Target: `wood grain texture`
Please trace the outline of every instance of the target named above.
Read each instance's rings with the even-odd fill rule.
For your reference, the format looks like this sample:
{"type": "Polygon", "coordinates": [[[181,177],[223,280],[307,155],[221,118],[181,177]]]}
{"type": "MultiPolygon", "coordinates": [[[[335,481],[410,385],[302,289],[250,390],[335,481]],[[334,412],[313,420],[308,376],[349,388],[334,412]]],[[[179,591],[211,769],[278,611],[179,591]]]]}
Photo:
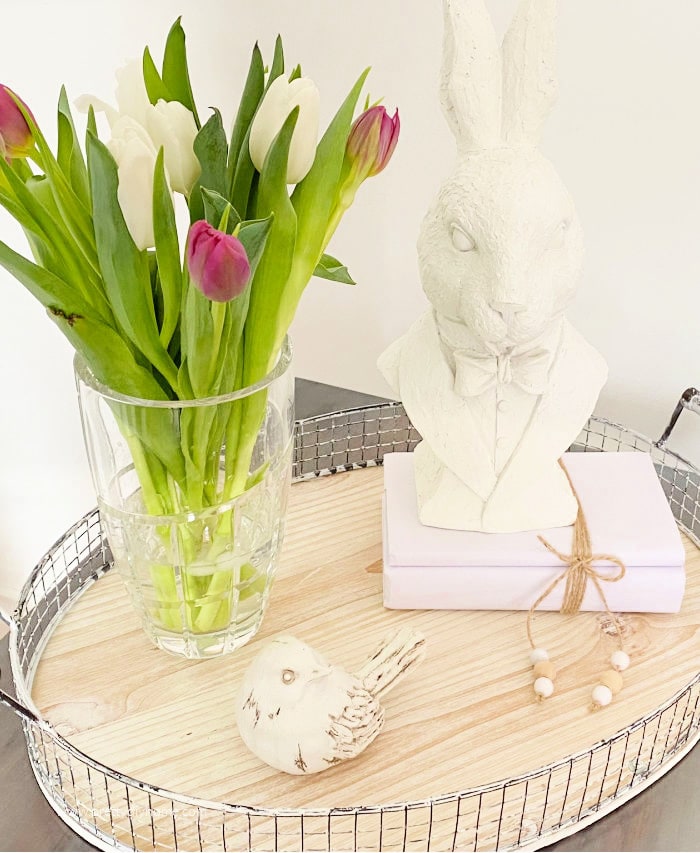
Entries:
{"type": "MultiPolygon", "coordinates": [[[[683,610],[679,615],[628,614],[623,617],[627,649],[632,659],[623,690],[611,706],[594,714],[589,710],[590,692],[616,646],[606,614],[538,614],[534,624],[539,643],[547,648],[558,669],[555,697],[539,705],[533,699],[524,612],[385,611],[381,602],[381,575],[373,571],[381,559],[382,469],[366,469],[298,484],[293,487],[282,564],[260,635],[247,646],[223,660],[185,662],[153,648],[142,632],[117,574],[111,572],[87,591],[62,620],[47,644],[35,677],[32,697],[45,716],[80,749],[108,766],[153,785],[214,801],[275,809],[350,807],[420,801],[513,777],[590,748],[658,708],[697,675],[700,656],[700,554],[687,542],[688,583],[683,610]],[[406,623],[427,635],[427,659],[384,700],[388,724],[379,739],[360,757],[312,777],[288,777],[269,768],[247,752],[236,731],[231,707],[243,670],[270,635],[293,633],[347,668],[356,669],[386,634],[406,623]]],[[[479,798],[482,826],[478,848],[491,849],[544,830],[549,819],[544,803],[566,786],[561,813],[551,817],[551,826],[560,824],[630,783],[643,760],[650,764],[695,724],[697,700],[654,722],[664,737],[652,739],[641,728],[621,742],[584,759],[587,766],[564,765],[560,775],[530,783],[528,810],[539,799],[539,815],[528,817],[516,802],[511,810],[502,789],[479,798]],[[493,836],[484,830],[484,813],[493,813],[493,836]]],[[[437,808],[429,822],[445,821],[445,841],[451,846],[456,837],[454,802],[441,818],[437,808]]],[[[457,817],[461,845],[470,846],[467,804],[457,817]]]]}

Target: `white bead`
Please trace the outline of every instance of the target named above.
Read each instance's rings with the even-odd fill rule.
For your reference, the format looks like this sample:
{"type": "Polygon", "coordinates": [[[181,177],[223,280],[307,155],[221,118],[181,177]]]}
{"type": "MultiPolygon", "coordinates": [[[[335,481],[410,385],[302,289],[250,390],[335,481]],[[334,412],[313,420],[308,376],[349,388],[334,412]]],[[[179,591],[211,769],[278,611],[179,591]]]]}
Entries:
{"type": "Polygon", "coordinates": [[[534,691],[537,697],[548,698],[554,693],[554,684],[551,679],[544,677],[537,678],[534,683],[534,691]]]}
{"type": "Polygon", "coordinates": [[[616,671],[621,672],[627,669],[630,664],[630,657],[623,651],[619,650],[612,654],[610,660],[612,666],[616,671]]]}
{"type": "Polygon", "coordinates": [[[594,705],[598,707],[604,707],[608,705],[612,702],[613,696],[612,691],[606,685],[597,685],[592,692],[592,700],[594,705]]]}
{"type": "Polygon", "coordinates": [[[530,654],[530,661],[533,666],[538,662],[547,661],[549,660],[549,656],[547,651],[544,649],[538,648],[532,650],[530,654]]]}

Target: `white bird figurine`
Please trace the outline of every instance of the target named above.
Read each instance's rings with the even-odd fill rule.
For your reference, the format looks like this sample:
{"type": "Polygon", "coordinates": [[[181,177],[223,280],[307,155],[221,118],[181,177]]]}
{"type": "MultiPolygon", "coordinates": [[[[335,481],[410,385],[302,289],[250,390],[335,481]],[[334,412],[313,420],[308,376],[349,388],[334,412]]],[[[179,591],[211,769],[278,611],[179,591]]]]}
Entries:
{"type": "Polygon", "coordinates": [[[272,767],[290,774],[300,775],[316,773],[360,754],[381,732],[384,722],[384,710],[378,699],[396,684],[411,667],[424,657],[425,638],[418,632],[404,628],[381,644],[356,675],[330,663],[314,649],[292,636],[281,636],[270,642],[254,659],[245,674],[236,702],[236,716],[239,732],[245,744],[254,754],[272,767]]]}

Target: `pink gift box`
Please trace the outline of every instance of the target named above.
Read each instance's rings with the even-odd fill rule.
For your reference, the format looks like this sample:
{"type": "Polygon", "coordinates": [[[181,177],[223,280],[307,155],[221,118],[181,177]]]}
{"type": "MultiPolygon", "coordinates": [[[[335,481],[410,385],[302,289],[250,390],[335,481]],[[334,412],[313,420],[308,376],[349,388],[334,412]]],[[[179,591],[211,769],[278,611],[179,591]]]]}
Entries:
{"type": "MultiPolygon", "coordinates": [[[[419,523],[412,453],[391,453],[384,457],[385,494],[383,516],[384,582],[384,606],[397,609],[528,610],[545,589],[566,566],[537,539],[541,534],[556,550],[566,555],[572,551],[572,527],[507,534],[493,534],[437,529],[419,523]]],[[[579,495],[589,527],[593,554],[613,554],[625,563],[627,573],[619,582],[601,584],[612,611],[678,613],[685,589],[685,553],[681,537],[650,457],[643,453],[623,452],[619,453],[566,453],[563,460],[579,495]]],[[[588,584],[581,609],[598,611],[605,609],[593,584],[588,584]]],[[[545,610],[560,610],[564,589],[563,581],[538,608],[545,610]]],[[[613,577],[620,570],[610,562],[594,561],[602,575],[613,577]]]]}

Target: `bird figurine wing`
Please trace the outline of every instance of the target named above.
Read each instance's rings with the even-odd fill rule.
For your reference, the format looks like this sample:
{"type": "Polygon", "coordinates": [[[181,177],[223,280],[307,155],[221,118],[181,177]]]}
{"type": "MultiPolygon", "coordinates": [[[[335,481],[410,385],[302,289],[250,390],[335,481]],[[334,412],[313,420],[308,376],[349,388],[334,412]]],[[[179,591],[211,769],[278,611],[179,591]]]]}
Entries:
{"type": "Polygon", "coordinates": [[[375,696],[363,686],[362,682],[353,678],[346,691],[347,703],[338,716],[330,713],[328,733],[332,742],[332,752],[328,761],[329,766],[343,760],[352,758],[359,754],[376,738],[383,728],[385,717],[384,710],[375,696]]]}
{"type": "Polygon", "coordinates": [[[403,627],[392,636],[382,641],[377,648],[357,674],[365,687],[375,696],[379,697],[385,694],[397,684],[412,667],[423,659],[425,652],[425,637],[411,628],[403,627]]]}

